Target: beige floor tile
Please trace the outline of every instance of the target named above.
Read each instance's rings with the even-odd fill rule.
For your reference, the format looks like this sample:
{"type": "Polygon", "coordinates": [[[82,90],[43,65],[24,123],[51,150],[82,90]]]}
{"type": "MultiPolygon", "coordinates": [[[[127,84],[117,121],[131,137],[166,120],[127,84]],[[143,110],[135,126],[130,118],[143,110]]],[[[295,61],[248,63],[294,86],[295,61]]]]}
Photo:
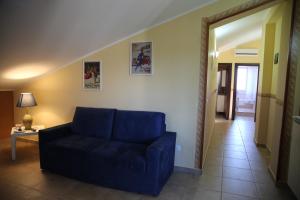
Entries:
{"type": "Polygon", "coordinates": [[[223,166],[222,165],[223,161],[223,157],[216,157],[208,156],[207,158],[206,156],[205,165],[223,166]]]}
{"type": "Polygon", "coordinates": [[[255,184],[252,182],[242,181],[238,180],[228,179],[224,178],[222,184],[222,191],[228,193],[240,195],[251,197],[258,197],[258,195],[255,184]]]}
{"type": "Polygon", "coordinates": [[[220,200],[221,196],[221,192],[210,190],[199,188],[194,191],[189,191],[184,195],[183,200],[220,200]]]}
{"type": "Polygon", "coordinates": [[[250,162],[252,160],[260,161],[264,161],[265,159],[265,157],[263,155],[255,153],[251,153],[247,152],[247,156],[250,162]]]}
{"type": "MultiPolygon", "coordinates": [[[[185,195],[186,195],[187,191],[192,191],[195,190],[190,188],[189,190],[185,187],[179,186],[170,185],[166,185],[161,192],[159,196],[156,197],[143,195],[141,196],[140,200],[183,200],[185,195]]],[[[107,198],[107,199],[111,200],[112,199],[111,197],[107,198]]],[[[121,198],[120,200],[122,200],[121,198]]]]}
{"type": "Polygon", "coordinates": [[[77,184],[69,190],[65,192],[65,193],[61,195],[63,198],[67,198],[75,200],[80,200],[84,197],[85,200],[100,199],[104,199],[104,197],[107,197],[111,192],[115,192],[118,193],[118,191],[116,190],[111,189],[98,186],[85,183],[79,183],[77,184]]]}
{"type": "Polygon", "coordinates": [[[3,178],[17,184],[24,185],[22,186],[34,187],[40,183],[44,178],[42,173],[38,172],[34,172],[29,169],[28,170],[26,173],[21,173],[17,171],[13,173],[6,173],[6,174],[3,178]]]}
{"type": "Polygon", "coordinates": [[[249,181],[254,182],[254,178],[251,170],[237,168],[227,167],[223,167],[223,177],[225,178],[229,178],[239,180],[249,181]]]}
{"type": "Polygon", "coordinates": [[[200,177],[200,175],[195,175],[191,173],[174,172],[169,179],[167,183],[167,185],[173,185],[183,187],[197,187],[194,185],[196,185],[198,181],[198,177],[200,177]]]}
{"type": "Polygon", "coordinates": [[[204,175],[213,176],[222,177],[222,174],[223,170],[222,166],[209,165],[205,165],[202,173],[204,175]]]}
{"type": "Polygon", "coordinates": [[[220,151],[216,149],[210,148],[209,148],[207,152],[207,157],[221,157],[222,159],[223,155],[223,151],[220,151]]]}
{"type": "Polygon", "coordinates": [[[229,151],[225,150],[227,151],[224,151],[224,157],[227,158],[232,158],[246,160],[248,159],[247,154],[244,152],[229,151]]]}
{"type": "Polygon", "coordinates": [[[255,182],[264,184],[268,184],[272,185],[275,184],[275,183],[271,176],[269,172],[265,173],[267,172],[262,171],[252,170],[252,172],[254,179],[255,182]]]}
{"type": "Polygon", "coordinates": [[[249,163],[252,170],[267,172],[268,172],[268,167],[266,163],[264,161],[250,160],[249,163]]]}
{"type": "Polygon", "coordinates": [[[227,145],[225,144],[237,145],[241,145],[242,147],[243,143],[242,139],[226,139],[223,141],[223,144],[227,145]]]}
{"type": "MultiPolygon", "coordinates": [[[[109,190],[111,191],[102,195],[97,196],[96,200],[97,199],[112,200],[139,200],[143,198],[144,197],[148,197],[153,198],[150,196],[144,196],[139,194],[126,192],[117,190],[109,190]]],[[[178,195],[178,193],[179,189],[177,187],[176,190],[174,189],[173,188],[174,192],[172,192],[178,195]]],[[[162,191],[162,194],[159,196],[164,197],[165,195],[165,191],[162,191]]],[[[91,200],[94,199],[96,198],[91,198],[91,200]]],[[[170,192],[167,193],[170,194],[170,192]]],[[[175,196],[174,194],[173,197],[175,196]]],[[[97,195],[96,193],[95,195],[97,195]]],[[[176,198],[174,199],[176,200],[176,198]]],[[[180,199],[179,197],[178,199],[180,199]]]]}
{"type": "Polygon", "coordinates": [[[223,162],[223,166],[230,167],[240,168],[245,169],[250,169],[250,166],[248,160],[237,159],[233,158],[224,158],[223,162]]]}
{"type": "Polygon", "coordinates": [[[33,188],[49,195],[54,195],[59,196],[65,194],[66,194],[73,189],[76,185],[80,183],[80,182],[73,179],[66,178],[62,176],[60,176],[53,174],[49,173],[47,177],[42,181],[38,184],[33,187],[33,188]]]}
{"type": "Polygon", "coordinates": [[[13,200],[22,199],[25,195],[27,191],[27,188],[23,186],[11,183],[6,181],[7,182],[0,182],[0,199],[11,200],[13,200]]]}
{"type": "Polygon", "coordinates": [[[198,178],[198,181],[196,186],[200,188],[205,189],[217,191],[221,191],[221,187],[222,181],[221,177],[213,176],[211,176],[203,174],[203,175],[198,178]]]}
{"type": "Polygon", "coordinates": [[[258,198],[247,197],[239,195],[237,195],[226,193],[222,193],[222,200],[258,200],[258,198]]]}
{"type": "Polygon", "coordinates": [[[264,199],[281,200],[294,200],[295,198],[290,192],[287,188],[281,187],[277,187],[273,184],[262,184],[258,183],[256,184],[258,192],[260,198],[264,199]]]}
{"type": "Polygon", "coordinates": [[[245,149],[243,145],[224,145],[224,150],[228,151],[232,151],[245,152],[245,149]]]}

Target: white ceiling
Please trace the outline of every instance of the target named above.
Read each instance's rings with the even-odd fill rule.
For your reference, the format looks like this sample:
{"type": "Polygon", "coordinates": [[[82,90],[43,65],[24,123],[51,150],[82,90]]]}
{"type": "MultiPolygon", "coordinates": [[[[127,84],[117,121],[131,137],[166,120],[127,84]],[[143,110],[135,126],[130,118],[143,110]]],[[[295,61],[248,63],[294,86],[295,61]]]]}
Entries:
{"type": "Polygon", "coordinates": [[[224,25],[219,27],[215,28],[215,31],[217,43],[217,49],[220,53],[221,52],[234,48],[242,44],[256,40],[261,38],[262,32],[262,28],[263,22],[267,15],[270,9],[266,9],[256,13],[224,25]]]}
{"type": "Polygon", "coordinates": [[[1,29],[0,46],[0,89],[13,89],[34,77],[39,76],[57,68],[65,65],[79,58],[116,41],[144,29],[204,5],[216,1],[214,0],[25,0],[0,0],[0,25],[1,29]]]}

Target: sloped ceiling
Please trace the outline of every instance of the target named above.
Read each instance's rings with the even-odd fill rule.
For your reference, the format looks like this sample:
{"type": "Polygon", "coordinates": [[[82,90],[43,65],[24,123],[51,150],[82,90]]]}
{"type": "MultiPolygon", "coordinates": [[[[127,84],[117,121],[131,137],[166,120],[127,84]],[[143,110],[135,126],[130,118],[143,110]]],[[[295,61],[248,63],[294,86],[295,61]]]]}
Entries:
{"type": "Polygon", "coordinates": [[[87,54],[134,33],[199,7],[215,1],[216,0],[25,0],[0,0],[0,25],[1,29],[0,46],[0,89],[13,89],[33,78],[65,65],[87,54]]]}
{"type": "Polygon", "coordinates": [[[264,10],[256,13],[224,25],[219,27],[215,28],[216,39],[217,43],[217,49],[220,53],[221,52],[234,48],[242,44],[250,42],[261,38],[262,36],[262,27],[264,20],[267,16],[269,12],[270,9],[266,9],[264,10]]]}

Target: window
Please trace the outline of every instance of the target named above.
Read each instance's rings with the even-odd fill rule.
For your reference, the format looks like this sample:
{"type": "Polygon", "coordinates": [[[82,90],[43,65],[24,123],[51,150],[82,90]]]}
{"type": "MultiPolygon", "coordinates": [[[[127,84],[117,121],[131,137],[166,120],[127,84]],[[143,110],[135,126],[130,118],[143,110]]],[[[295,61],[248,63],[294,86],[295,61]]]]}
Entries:
{"type": "Polygon", "coordinates": [[[237,77],[237,90],[240,91],[245,91],[247,87],[247,77],[248,79],[247,75],[248,71],[247,73],[247,67],[241,66],[238,68],[237,77]]]}

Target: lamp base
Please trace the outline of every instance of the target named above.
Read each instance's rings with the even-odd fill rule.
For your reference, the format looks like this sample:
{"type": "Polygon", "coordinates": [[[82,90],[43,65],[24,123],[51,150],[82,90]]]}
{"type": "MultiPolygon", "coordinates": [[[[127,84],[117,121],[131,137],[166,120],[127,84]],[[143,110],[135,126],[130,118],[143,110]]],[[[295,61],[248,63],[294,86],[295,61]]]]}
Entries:
{"type": "Polygon", "coordinates": [[[25,130],[31,130],[32,123],[33,119],[31,116],[32,115],[26,114],[25,114],[23,118],[23,124],[25,128],[25,130]]]}

